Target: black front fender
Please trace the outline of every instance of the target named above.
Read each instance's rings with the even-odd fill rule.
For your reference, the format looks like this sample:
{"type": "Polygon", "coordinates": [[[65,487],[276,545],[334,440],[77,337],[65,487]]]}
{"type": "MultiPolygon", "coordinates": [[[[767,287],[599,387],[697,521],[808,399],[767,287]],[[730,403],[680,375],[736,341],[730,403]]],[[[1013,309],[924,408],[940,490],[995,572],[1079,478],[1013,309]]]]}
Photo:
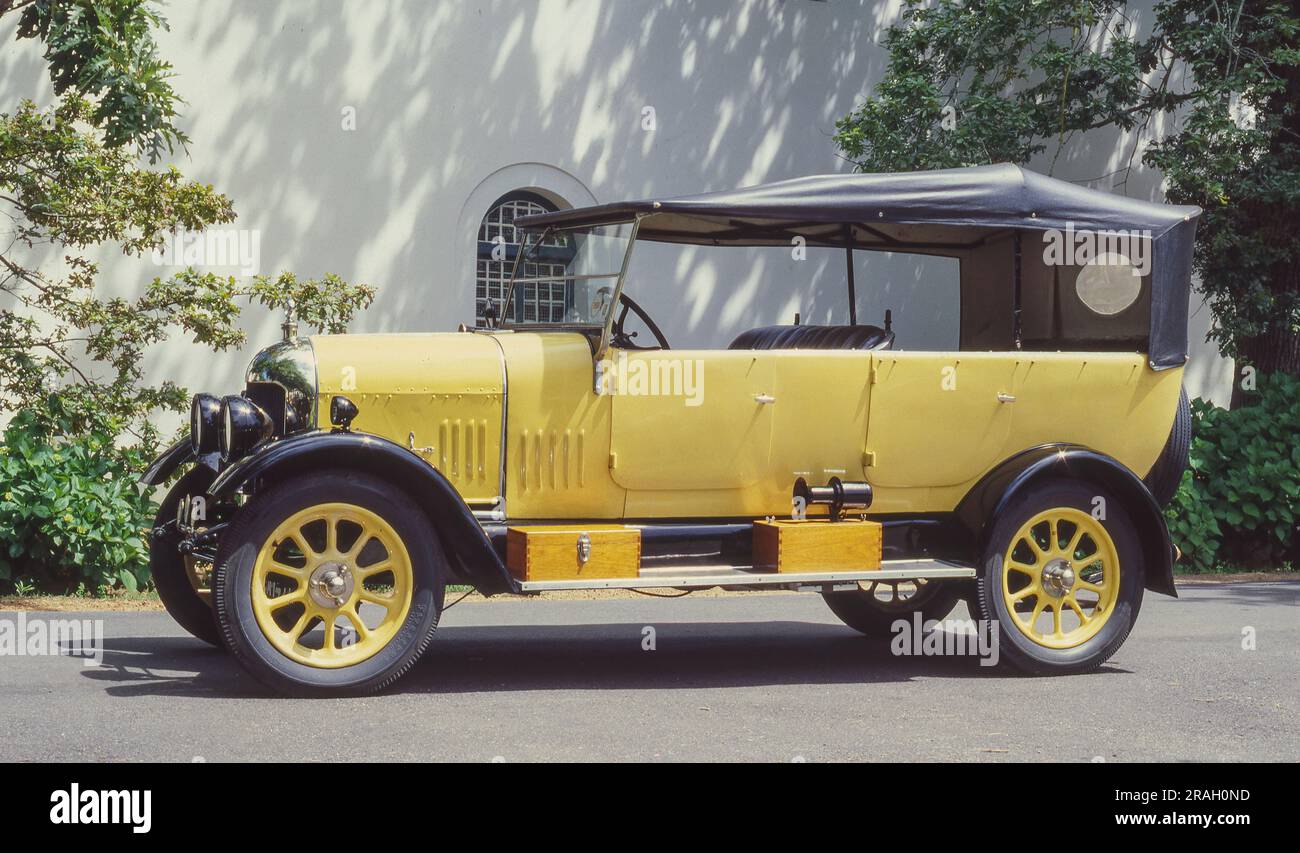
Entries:
{"type": "Polygon", "coordinates": [[[1006,460],[990,472],[963,498],[955,513],[962,525],[974,535],[979,554],[983,551],[994,521],[1005,506],[1014,496],[1040,478],[1049,477],[1083,480],[1101,485],[1115,494],[1131,517],[1137,530],[1144,554],[1146,589],[1177,598],[1173,577],[1173,549],[1164,515],[1148,488],[1134,473],[1114,458],[1079,445],[1053,444],[1033,448],[1006,460]]]}
{"type": "MultiPolygon", "coordinates": [[[[155,486],[162,483],[182,466],[196,460],[189,433],[169,447],[154,460],[138,480],[139,484],[145,486],[155,486]]],[[[217,471],[219,467],[219,455],[214,453],[198,457],[197,461],[217,471]]]]}
{"type": "Polygon", "coordinates": [[[384,478],[407,493],[422,508],[437,531],[455,573],[483,593],[519,592],[520,588],[458,492],[442,474],[410,450],[381,437],[361,432],[312,431],[269,442],[224,470],[209,488],[209,496],[217,501],[229,499],[240,489],[255,492],[266,485],[303,472],[340,468],[353,469],[384,478]]]}

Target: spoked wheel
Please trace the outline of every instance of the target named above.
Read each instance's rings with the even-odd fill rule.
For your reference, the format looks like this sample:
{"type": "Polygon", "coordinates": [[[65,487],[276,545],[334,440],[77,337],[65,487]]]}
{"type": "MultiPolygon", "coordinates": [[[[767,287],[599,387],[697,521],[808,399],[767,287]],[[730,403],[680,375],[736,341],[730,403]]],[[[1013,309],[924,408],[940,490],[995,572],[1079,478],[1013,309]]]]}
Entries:
{"type": "Polygon", "coordinates": [[[1119,563],[1113,539],[1094,517],[1077,509],[1065,507],[1040,512],[1027,521],[1014,536],[1003,561],[1002,592],[1005,606],[1015,614],[1015,626],[1035,643],[1051,648],[1070,648],[1085,642],[1100,630],[1113,613],[1119,585],[1119,563]]]}
{"type": "Polygon", "coordinates": [[[983,619],[996,620],[1000,628],[1001,650],[1010,662],[1029,672],[1039,674],[1082,672],[1097,668],[1114,653],[1125,640],[1136,620],[1143,594],[1143,564],[1135,530],[1118,500],[1102,490],[1074,482],[1045,483],[1014,500],[997,521],[985,553],[977,603],[983,619]],[[1104,519],[1093,514],[1094,507],[1105,507],[1104,519]]]}
{"type": "Polygon", "coordinates": [[[397,680],[415,661],[431,639],[443,603],[444,558],[429,519],[386,484],[368,476],[342,471],[317,474],[288,482],[256,498],[241,510],[230,532],[224,536],[213,583],[219,624],[233,652],[258,679],[282,692],[311,695],[371,692],[397,680]]]}
{"type": "Polygon", "coordinates": [[[868,636],[889,636],[894,623],[900,619],[910,620],[914,612],[920,612],[923,621],[942,620],[952,611],[961,596],[958,586],[950,581],[919,579],[907,580],[886,580],[866,582],[857,590],[822,594],[828,605],[846,625],[868,636]]]}
{"type": "Polygon", "coordinates": [[[254,568],[252,590],[254,613],[260,630],[282,654],[300,663],[327,668],[349,666],[371,657],[391,641],[410,610],[413,587],[411,558],[390,523],[362,506],[332,502],[307,508],[284,520],[259,551],[254,568]]]}

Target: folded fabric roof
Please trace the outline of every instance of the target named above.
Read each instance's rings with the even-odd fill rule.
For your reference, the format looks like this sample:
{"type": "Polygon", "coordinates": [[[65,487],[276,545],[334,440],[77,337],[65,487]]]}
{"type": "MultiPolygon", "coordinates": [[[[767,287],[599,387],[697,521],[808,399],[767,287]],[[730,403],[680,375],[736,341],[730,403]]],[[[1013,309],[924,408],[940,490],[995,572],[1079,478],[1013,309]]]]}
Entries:
{"type": "Polygon", "coordinates": [[[1153,203],[1083,187],[1008,164],[906,173],[824,175],[798,178],[745,188],[671,198],[625,201],[522,217],[514,221],[520,228],[574,228],[628,221],[641,215],[637,240],[708,245],[776,245],[801,236],[809,245],[905,252],[915,250],[938,254],[967,250],[1004,234],[1028,231],[1129,232],[1152,240],[1150,361],[1155,368],[1181,365],[1186,359],[1187,313],[1195,224],[1200,208],[1153,203]]]}

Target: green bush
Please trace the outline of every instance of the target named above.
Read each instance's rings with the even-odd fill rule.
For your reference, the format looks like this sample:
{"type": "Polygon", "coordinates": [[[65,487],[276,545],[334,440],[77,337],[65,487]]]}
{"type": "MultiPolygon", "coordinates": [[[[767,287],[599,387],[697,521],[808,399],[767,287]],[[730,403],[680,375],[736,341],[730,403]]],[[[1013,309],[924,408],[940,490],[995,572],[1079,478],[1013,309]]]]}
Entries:
{"type": "Polygon", "coordinates": [[[97,594],[119,586],[131,591],[143,590],[149,579],[145,532],[151,527],[156,506],[138,491],[133,473],[140,470],[145,460],[141,450],[116,447],[113,438],[118,431],[112,424],[96,424],[76,435],[66,436],[66,430],[28,410],[17,415],[6,428],[0,452],[0,590],[33,589],[44,592],[97,594]]]}
{"type": "Polygon", "coordinates": [[[1199,571],[1234,569],[1277,569],[1300,562],[1300,378],[1278,373],[1259,377],[1254,404],[1228,411],[1198,399],[1192,403],[1193,433],[1189,465],[1176,496],[1166,511],[1172,537],[1184,555],[1182,566],[1199,571]]]}

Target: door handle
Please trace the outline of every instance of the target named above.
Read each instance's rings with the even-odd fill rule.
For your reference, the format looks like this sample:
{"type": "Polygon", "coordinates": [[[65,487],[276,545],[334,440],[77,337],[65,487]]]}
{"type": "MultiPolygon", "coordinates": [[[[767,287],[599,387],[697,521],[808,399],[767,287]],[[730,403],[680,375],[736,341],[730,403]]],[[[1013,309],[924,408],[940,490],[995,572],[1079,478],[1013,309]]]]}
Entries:
{"type": "Polygon", "coordinates": [[[1014,403],[1017,398],[1013,395],[1002,392],[997,393],[997,400],[1001,403],[1014,403]]]}
{"type": "Polygon", "coordinates": [[[754,396],[755,401],[763,405],[775,403],[776,398],[770,394],[760,393],[754,396]]]}

